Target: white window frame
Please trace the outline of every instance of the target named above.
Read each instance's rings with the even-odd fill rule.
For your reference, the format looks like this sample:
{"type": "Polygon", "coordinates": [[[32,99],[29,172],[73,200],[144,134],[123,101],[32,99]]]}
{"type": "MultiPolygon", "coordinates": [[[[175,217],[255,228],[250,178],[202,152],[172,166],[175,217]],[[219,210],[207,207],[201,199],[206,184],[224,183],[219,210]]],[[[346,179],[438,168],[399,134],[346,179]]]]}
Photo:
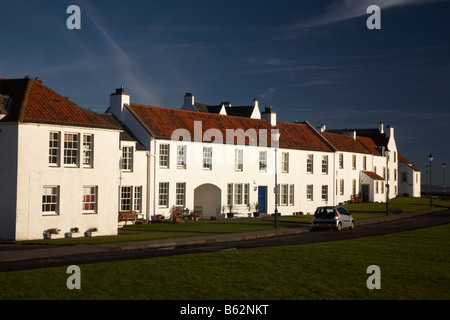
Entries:
{"type": "Polygon", "coordinates": [[[289,205],[292,206],[294,205],[294,198],[295,194],[294,189],[294,184],[290,184],[289,187],[289,205]]]}
{"type": "Polygon", "coordinates": [[[236,205],[240,205],[244,202],[242,202],[243,198],[243,189],[242,184],[238,183],[235,183],[234,186],[234,204],[236,205]]]}
{"type": "Polygon", "coordinates": [[[203,147],[203,164],[202,166],[204,170],[212,170],[212,147],[203,147]]]}
{"type": "Polygon", "coordinates": [[[235,203],[234,202],[234,200],[233,195],[234,197],[233,188],[233,183],[228,183],[227,186],[227,205],[235,203]]]}
{"type": "Polygon", "coordinates": [[[85,213],[97,213],[97,209],[98,205],[97,206],[98,196],[98,187],[96,186],[83,186],[82,191],[82,212],[85,213]]]}
{"type": "Polygon", "coordinates": [[[170,145],[168,144],[160,144],[159,147],[159,167],[162,168],[169,168],[170,154],[170,145]]]}
{"type": "Polygon", "coordinates": [[[59,213],[60,188],[59,186],[43,186],[42,191],[42,199],[41,203],[42,207],[41,206],[42,215],[58,215],[59,213]]]}
{"type": "Polygon", "coordinates": [[[262,172],[267,172],[267,151],[259,151],[259,171],[262,172]]]}
{"type": "Polygon", "coordinates": [[[312,174],[313,174],[314,169],[313,167],[314,159],[314,155],[312,154],[308,154],[307,157],[307,162],[306,160],[307,164],[306,162],[307,167],[306,169],[307,173],[312,174]]]}
{"type": "Polygon", "coordinates": [[[352,157],[352,170],[356,170],[357,162],[356,164],[357,160],[356,162],[357,159],[355,154],[353,154],[352,157]]]}
{"type": "Polygon", "coordinates": [[[321,198],[324,201],[328,201],[328,185],[322,185],[321,198]]]}
{"type": "Polygon", "coordinates": [[[54,131],[50,131],[49,136],[49,166],[54,167],[59,167],[60,165],[60,149],[61,133],[59,132],[54,131]]]}
{"type": "Polygon", "coordinates": [[[243,149],[235,149],[235,168],[234,168],[236,172],[242,172],[243,170],[243,149]]]}
{"type": "Polygon", "coordinates": [[[185,145],[177,145],[177,168],[180,169],[186,169],[186,152],[187,146],[185,145]]]}
{"type": "Polygon", "coordinates": [[[93,168],[93,164],[94,140],[94,135],[92,134],[83,134],[83,162],[83,167],[88,168],[93,168]]]}
{"type": "Polygon", "coordinates": [[[186,201],[186,183],[184,182],[177,182],[176,185],[176,206],[180,206],[185,207],[186,201]]]}
{"type": "Polygon", "coordinates": [[[328,174],[328,155],[323,155],[322,158],[322,174],[328,174]]]}
{"type": "Polygon", "coordinates": [[[314,189],[312,184],[306,186],[306,199],[309,201],[313,201],[313,192],[314,194],[313,189],[314,189]]]}
{"type": "Polygon", "coordinates": [[[121,186],[120,189],[120,211],[131,211],[133,207],[133,187],[131,186],[121,186]]]}
{"type": "Polygon", "coordinates": [[[288,173],[289,171],[289,153],[287,152],[282,152],[281,165],[281,171],[284,173],[288,173]]]}
{"type": "Polygon", "coordinates": [[[339,169],[344,169],[344,155],[341,153],[339,153],[339,169]]]}
{"type": "Polygon", "coordinates": [[[283,206],[287,206],[288,204],[289,199],[288,198],[289,194],[288,193],[288,185],[286,184],[281,184],[281,191],[280,189],[281,197],[281,205],[283,206]]]}
{"type": "Polygon", "coordinates": [[[79,134],[77,133],[64,133],[64,166],[67,167],[78,167],[79,165],[80,147],[80,143],[79,134]],[[72,137],[70,140],[67,138],[72,137]]]}
{"type": "Polygon", "coordinates": [[[158,206],[161,208],[168,208],[169,206],[169,182],[159,182],[159,189],[158,206]]]}
{"type": "Polygon", "coordinates": [[[142,211],[142,186],[135,186],[134,189],[133,208],[135,212],[141,213],[142,211]]]}
{"type": "Polygon", "coordinates": [[[123,171],[129,171],[129,172],[133,171],[133,163],[134,147],[132,146],[123,146],[122,149],[121,169],[123,171]]]}

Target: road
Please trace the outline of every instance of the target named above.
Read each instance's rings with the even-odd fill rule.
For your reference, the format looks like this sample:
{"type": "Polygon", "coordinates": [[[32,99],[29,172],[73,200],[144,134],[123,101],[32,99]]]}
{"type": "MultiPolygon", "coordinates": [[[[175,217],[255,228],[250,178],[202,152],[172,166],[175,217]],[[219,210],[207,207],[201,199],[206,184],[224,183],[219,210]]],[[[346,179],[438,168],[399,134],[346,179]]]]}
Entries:
{"type": "Polygon", "coordinates": [[[355,239],[398,232],[423,228],[450,223],[450,209],[447,210],[398,220],[379,223],[356,226],[354,230],[345,230],[338,232],[331,230],[325,230],[313,232],[306,232],[295,235],[289,235],[258,239],[223,243],[216,243],[197,245],[191,245],[154,249],[140,249],[124,251],[105,252],[85,255],[66,256],[51,258],[24,260],[25,261],[9,261],[0,263],[0,272],[60,266],[79,265],[90,263],[115,261],[137,259],[143,259],[175,255],[200,253],[235,250],[262,247],[266,247],[292,245],[300,245],[310,243],[355,239]]]}

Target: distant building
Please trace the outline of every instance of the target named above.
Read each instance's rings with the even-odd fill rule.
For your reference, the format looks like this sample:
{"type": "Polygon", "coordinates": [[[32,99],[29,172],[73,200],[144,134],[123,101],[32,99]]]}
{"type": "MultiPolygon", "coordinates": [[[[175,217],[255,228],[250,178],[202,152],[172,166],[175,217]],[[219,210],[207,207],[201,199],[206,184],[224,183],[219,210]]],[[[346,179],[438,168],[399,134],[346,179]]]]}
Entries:
{"type": "Polygon", "coordinates": [[[399,190],[398,194],[402,196],[421,197],[421,172],[412,166],[412,165],[403,155],[399,154],[399,183],[398,181],[399,190]]]}

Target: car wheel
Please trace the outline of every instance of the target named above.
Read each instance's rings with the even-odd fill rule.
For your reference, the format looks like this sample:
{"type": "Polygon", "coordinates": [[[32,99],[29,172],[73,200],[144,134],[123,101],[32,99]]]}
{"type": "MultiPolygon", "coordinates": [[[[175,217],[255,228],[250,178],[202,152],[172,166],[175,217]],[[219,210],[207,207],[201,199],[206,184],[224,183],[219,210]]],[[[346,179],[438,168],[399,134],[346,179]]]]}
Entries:
{"type": "Polygon", "coordinates": [[[351,221],[351,223],[349,229],[352,230],[354,229],[354,221],[351,221]]]}
{"type": "Polygon", "coordinates": [[[342,225],[340,221],[337,226],[336,231],[339,232],[342,230],[342,225]]]}

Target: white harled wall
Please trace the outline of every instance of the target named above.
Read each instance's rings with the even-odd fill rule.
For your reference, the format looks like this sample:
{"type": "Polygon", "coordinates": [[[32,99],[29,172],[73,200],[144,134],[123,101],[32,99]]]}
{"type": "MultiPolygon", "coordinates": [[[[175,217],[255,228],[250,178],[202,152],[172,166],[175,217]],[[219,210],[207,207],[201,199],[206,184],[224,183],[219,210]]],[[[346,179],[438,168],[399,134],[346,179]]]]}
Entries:
{"type": "MultiPolygon", "coordinates": [[[[119,176],[119,131],[77,127],[59,126],[53,126],[41,124],[19,124],[18,144],[18,155],[16,221],[15,240],[38,239],[42,238],[45,230],[54,228],[61,229],[60,234],[64,234],[76,226],[82,233],[92,228],[97,228],[97,235],[117,235],[117,229],[118,203],[117,205],[119,176]],[[94,138],[94,162],[92,168],[85,168],[81,165],[77,167],[68,167],[63,165],[63,137],[65,132],[79,134],[81,138],[83,134],[92,134],[94,138]],[[59,186],[59,209],[57,215],[46,215],[42,213],[42,190],[44,186],[59,186]],[[97,213],[82,213],[82,190],[83,186],[96,186],[98,191],[97,208],[97,213]],[[61,133],[60,165],[56,168],[49,165],[49,131],[56,131],[61,133]]],[[[81,142],[79,155],[81,157],[82,143],[81,142]]]]}

